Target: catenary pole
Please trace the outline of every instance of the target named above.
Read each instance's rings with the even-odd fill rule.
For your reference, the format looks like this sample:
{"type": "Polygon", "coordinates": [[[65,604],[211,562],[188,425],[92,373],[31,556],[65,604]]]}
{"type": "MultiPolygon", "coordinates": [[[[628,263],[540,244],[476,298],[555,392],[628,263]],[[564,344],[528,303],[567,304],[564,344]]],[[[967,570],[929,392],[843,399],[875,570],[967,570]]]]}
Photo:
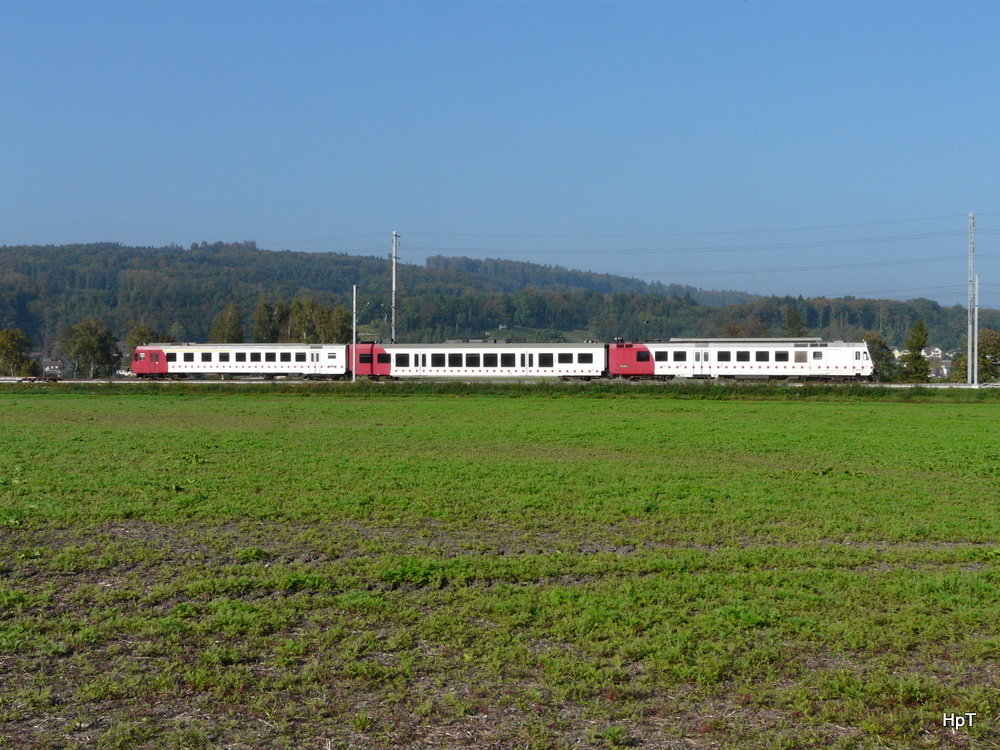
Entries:
{"type": "Polygon", "coordinates": [[[969,257],[968,318],[966,367],[967,371],[967,384],[974,384],[973,365],[977,351],[975,339],[975,315],[974,262],[974,213],[969,213],[969,257]]]}
{"type": "Polygon", "coordinates": [[[352,355],[352,362],[351,366],[352,374],[352,382],[356,382],[357,376],[356,372],[358,359],[357,348],[357,285],[353,285],[353,302],[352,325],[352,345],[351,349],[352,355]]]}
{"type": "Polygon", "coordinates": [[[392,288],[391,311],[391,330],[390,343],[396,343],[396,279],[397,265],[398,233],[394,231],[392,237],[392,288]]]}
{"type": "Polygon", "coordinates": [[[973,383],[977,388],[979,384],[978,361],[978,351],[979,339],[978,335],[979,321],[979,275],[977,274],[975,278],[975,309],[973,330],[974,344],[974,368],[973,366],[974,378],[973,383]]]}

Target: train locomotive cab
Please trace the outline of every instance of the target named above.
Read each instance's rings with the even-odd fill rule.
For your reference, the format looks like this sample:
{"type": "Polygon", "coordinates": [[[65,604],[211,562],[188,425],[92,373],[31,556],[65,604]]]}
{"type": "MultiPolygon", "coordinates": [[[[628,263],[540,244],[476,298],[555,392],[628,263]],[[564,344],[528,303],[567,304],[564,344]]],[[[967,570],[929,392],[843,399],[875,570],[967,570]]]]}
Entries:
{"type": "Polygon", "coordinates": [[[624,342],[619,342],[608,345],[608,375],[612,378],[623,378],[630,379],[649,378],[654,376],[654,362],[649,346],[644,344],[624,342]]]}
{"type": "Polygon", "coordinates": [[[167,357],[162,349],[151,346],[140,346],[135,349],[131,363],[131,370],[138,378],[151,378],[166,377],[168,373],[167,357]]]}

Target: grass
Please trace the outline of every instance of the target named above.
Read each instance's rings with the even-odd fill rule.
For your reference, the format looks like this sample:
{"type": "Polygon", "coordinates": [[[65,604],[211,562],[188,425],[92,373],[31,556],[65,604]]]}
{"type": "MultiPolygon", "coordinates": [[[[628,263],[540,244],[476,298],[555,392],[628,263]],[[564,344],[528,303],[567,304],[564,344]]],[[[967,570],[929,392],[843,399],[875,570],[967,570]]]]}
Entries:
{"type": "Polygon", "coordinates": [[[11,388],[0,393],[0,716],[0,734],[12,747],[670,747],[993,747],[999,742],[996,659],[1000,651],[1000,510],[993,501],[1000,451],[992,394],[886,393],[864,397],[824,388],[574,386],[445,388],[424,384],[314,388],[193,385],[64,390],[11,388]],[[977,713],[972,727],[944,728],[942,713],[977,713]]]}

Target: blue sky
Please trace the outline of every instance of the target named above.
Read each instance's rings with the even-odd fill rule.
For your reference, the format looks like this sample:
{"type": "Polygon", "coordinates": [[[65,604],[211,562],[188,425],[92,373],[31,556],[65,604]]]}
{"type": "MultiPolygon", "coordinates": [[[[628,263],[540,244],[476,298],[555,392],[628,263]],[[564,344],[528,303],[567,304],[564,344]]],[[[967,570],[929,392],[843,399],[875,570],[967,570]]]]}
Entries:
{"type": "Polygon", "coordinates": [[[401,260],[420,263],[429,254],[504,257],[707,288],[811,296],[931,297],[947,305],[966,303],[968,214],[975,211],[977,260],[984,306],[1000,308],[1000,163],[997,82],[1000,2],[707,0],[640,2],[503,1],[403,2],[0,0],[0,245],[112,241],[135,245],[250,240],[271,249],[385,254],[398,230],[401,260]]]}

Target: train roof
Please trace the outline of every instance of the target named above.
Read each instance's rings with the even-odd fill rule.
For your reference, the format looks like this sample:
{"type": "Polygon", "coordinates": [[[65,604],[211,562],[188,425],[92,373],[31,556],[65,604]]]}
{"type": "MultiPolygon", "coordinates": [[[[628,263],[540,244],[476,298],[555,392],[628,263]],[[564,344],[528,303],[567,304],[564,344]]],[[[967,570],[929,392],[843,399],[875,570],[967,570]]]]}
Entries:
{"type": "Polygon", "coordinates": [[[715,343],[736,344],[740,343],[749,344],[758,343],[777,344],[800,343],[818,343],[822,342],[822,337],[764,337],[754,338],[744,337],[722,338],[698,338],[677,337],[669,339],[670,343],[696,343],[700,344],[711,343],[715,343]]]}

